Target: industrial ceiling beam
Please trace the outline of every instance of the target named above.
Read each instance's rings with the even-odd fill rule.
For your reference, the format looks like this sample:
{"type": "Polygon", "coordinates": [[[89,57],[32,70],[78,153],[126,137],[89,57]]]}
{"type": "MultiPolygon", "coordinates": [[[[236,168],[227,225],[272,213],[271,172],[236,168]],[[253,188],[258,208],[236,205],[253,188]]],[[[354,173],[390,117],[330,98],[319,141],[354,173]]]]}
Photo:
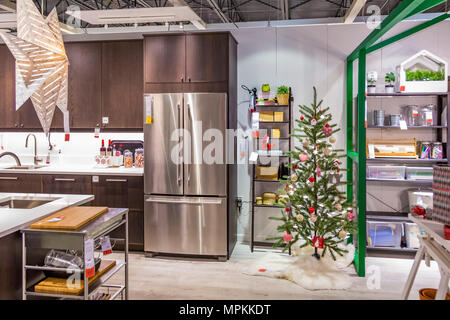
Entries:
{"type": "Polygon", "coordinates": [[[283,20],[288,20],[290,15],[290,10],[288,0],[279,0],[279,3],[281,11],[281,15],[283,20]]]}
{"type": "Polygon", "coordinates": [[[290,10],[292,10],[298,7],[306,4],[312,1],[313,0],[305,0],[296,4],[291,7],[290,6],[290,10]]]}
{"type": "Polygon", "coordinates": [[[224,23],[233,23],[222,11],[218,5],[215,1],[216,0],[207,0],[208,4],[212,7],[215,13],[219,16],[220,20],[224,23]]]}
{"type": "MultiPolygon", "coordinates": [[[[194,20],[190,21],[197,29],[202,30],[206,29],[206,24],[199,16],[199,20],[194,20]]],[[[190,6],[183,0],[168,0],[168,2],[172,4],[174,6],[190,6]]]]}
{"type": "Polygon", "coordinates": [[[353,1],[350,7],[347,11],[344,18],[344,23],[348,24],[353,23],[358,14],[364,6],[367,1],[368,0],[353,0],[353,1]]]}
{"type": "MultiPolygon", "coordinates": [[[[15,13],[16,11],[16,4],[11,2],[12,1],[4,0],[0,0],[0,8],[7,10],[4,8],[8,8],[8,11],[11,12],[15,13]]],[[[80,32],[76,29],[68,25],[61,22],[59,22],[59,24],[61,31],[67,34],[75,34],[80,32]]]]}

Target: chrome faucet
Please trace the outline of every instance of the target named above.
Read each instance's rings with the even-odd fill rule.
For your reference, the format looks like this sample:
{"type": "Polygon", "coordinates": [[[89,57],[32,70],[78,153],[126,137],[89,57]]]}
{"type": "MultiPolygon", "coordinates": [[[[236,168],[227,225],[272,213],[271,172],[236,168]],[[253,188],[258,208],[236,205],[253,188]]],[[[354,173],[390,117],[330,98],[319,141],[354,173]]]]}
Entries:
{"type": "Polygon", "coordinates": [[[37,154],[37,140],[35,135],[33,134],[28,134],[26,138],[25,148],[26,147],[27,149],[28,145],[28,140],[30,136],[34,137],[34,147],[35,145],[34,152],[34,165],[35,165],[39,164],[37,163],[43,160],[38,159],[37,154]]]}
{"type": "Polygon", "coordinates": [[[8,155],[14,158],[16,162],[17,166],[21,167],[21,163],[17,155],[11,152],[4,152],[0,154],[0,158],[4,157],[2,156],[6,156],[8,155]]]}

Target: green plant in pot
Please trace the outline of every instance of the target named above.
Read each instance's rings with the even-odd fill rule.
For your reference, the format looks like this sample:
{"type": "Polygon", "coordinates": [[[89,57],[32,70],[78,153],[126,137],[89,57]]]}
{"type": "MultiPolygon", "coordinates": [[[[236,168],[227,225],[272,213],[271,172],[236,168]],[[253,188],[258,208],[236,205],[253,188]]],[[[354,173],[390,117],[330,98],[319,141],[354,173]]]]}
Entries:
{"type": "Polygon", "coordinates": [[[388,93],[394,93],[394,90],[395,76],[393,72],[388,72],[390,73],[386,73],[385,78],[386,85],[385,86],[385,92],[388,93]]]}
{"type": "Polygon", "coordinates": [[[406,81],[441,81],[445,80],[445,73],[443,69],[442,68],[437,71],[427,70],[422,69],[412,70],[406,70],[406,81]]]}
{"type": "Polygon", "coordinates": [[[378,75],[376,71],[372,71],[368,73],[367,78],[368,85],[367,88],[368,93],[376,93],[376,83],[378,79],[378,75]]]}
{"type": "Polygon", "coordinates": [[[289,103],[289,88],[286,86],[283,85],[277,88],[277,100],[279,105],[288,105],[289,103]]]}

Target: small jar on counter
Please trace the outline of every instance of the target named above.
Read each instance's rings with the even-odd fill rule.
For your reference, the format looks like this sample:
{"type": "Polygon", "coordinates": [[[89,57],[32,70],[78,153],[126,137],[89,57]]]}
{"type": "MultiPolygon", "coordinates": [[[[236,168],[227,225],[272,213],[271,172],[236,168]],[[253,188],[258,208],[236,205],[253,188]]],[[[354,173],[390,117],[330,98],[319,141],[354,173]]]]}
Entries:
{"type": "Polygon", "coordinates": [[[132,168],[133,166],[133,155],[131,151],[127,150],[124,153],[124,167],[127,168],[132,168]]]}
{"type": "Polygon", "coordinates": [[[144,168],[144,149],[140,148],[135,150],[135,167],[138,168],[144,168]]]}

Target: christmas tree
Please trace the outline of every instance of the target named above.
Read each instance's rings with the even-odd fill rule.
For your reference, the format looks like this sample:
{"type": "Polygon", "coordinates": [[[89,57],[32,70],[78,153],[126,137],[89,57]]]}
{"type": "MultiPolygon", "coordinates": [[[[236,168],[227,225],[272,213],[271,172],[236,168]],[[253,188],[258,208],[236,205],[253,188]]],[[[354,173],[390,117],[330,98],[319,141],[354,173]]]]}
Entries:
{"type": "Polygon", "coordinates": [[[300,142],[293,150],[286,152],[290,159],[289,168],[292,175],[283,177],[282,183],[285,187],[279,193],[287,195],[289,199],[281,209],[282,217],[269,217],[282,222],[277,228],[279,232],[284,232],[282,237],[269,238],[268,240],[277,240],[273,247],[278,247],[285,243],[284,250],[290,248],[294,243],[299,242],[300,247],[314,246],[314,255],[318,260],[320,257],[318,249],[322,249],[321,257],[328,253],[336,260],[336,254],[341,256],[348,251],[342,246],[355,227],[354,222],[355,217],[352,210],[352,203],[346,200],[345,192],[341,191],[339,187],[348,183],[340,181],[340,158],[345,157],[344,150],[333,149],[336,139],[332,134],[337,133],[336,124],[329,124],[332,118],[328,108],[321,109],[322,100],[318,104],[316,89],[314,86],[314,101],[310,106],[300,105],[300,119],[295,119],[297,127],[291,135],[300,142]]]}

